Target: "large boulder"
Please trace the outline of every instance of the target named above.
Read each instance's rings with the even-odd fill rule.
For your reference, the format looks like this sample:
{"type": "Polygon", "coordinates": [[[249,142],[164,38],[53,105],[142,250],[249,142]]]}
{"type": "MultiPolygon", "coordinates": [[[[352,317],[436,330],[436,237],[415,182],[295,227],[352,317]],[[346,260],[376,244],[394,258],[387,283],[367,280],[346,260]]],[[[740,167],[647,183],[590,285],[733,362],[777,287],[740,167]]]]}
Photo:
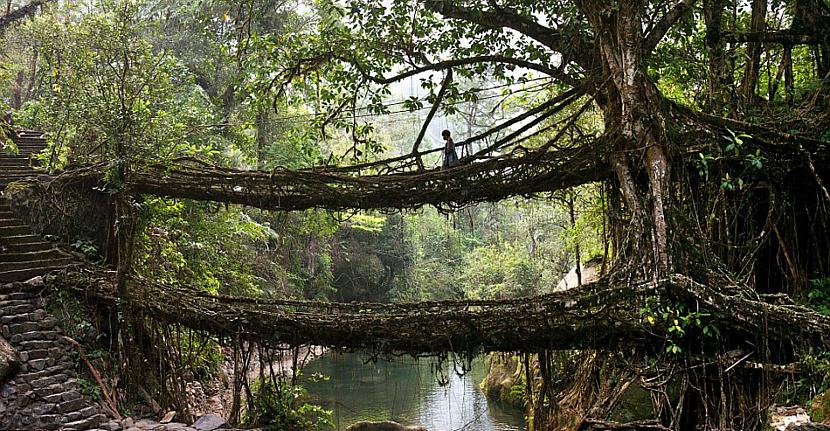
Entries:
{"type": "Polygon", "coordinates": [[[525,390],[522,381],[522,377],[523,369],[520,365],[518,357],[510,354],[496,353],[491,353],[488,358],[488,372],[480,386],[483,391],[488,398],[511,405],[520,409],[524,408],[524,398],[525,390]]]}
{"type": "Polygon", "coordinates": [[[830,425],[830,391],[826,391],[816,396],[810,404],[809,414],[813,421],[825,424],[826,425],[830,425]]]}
{"type": "Polygon", "coordinates": [[[581,276],[578,276],[576,270],[576,266],[573,267],[568,274],[559,281],[554,291],[558,292],[567,290],[578,286],[580,281],[583,285],[592,283],[598,280],[602,274],[601,273],[603,260],[603,256],[598,256],[591,259],[580,266],[580,270],[581,276]]]}
{"type": "Polygon", "coordinates": [[[218,415],[210,413],[212,414],[206,414],[197,419],[195,423],[191,426],[199,431],[211,431],[223,428],[227,428],[228,424],[226,423],[225,419],[218,415]]]}
{"type": "Polygon", "coordinates": [[[16,351],[7,340],[0,336],[0,384],[11,378],[17,371],[21,363],[20,359],[16,351]]]}

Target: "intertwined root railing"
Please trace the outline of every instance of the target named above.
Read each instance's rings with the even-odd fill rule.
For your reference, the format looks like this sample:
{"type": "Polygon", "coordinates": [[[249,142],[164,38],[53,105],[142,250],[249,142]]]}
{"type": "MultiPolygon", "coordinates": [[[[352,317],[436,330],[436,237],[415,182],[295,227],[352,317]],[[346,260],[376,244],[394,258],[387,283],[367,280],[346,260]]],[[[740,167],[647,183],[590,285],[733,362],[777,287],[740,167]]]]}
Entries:
{"type": "MultiPolygon", "coordinates": [[[[651,346],[660,343],[662,334],[640,314],[640,309],[650,296],[666,301],[683,300],[710,314],[723,333],[733,337],[752,339],[764,330],[771,342],[793,343],[801,340],[810,345],[829,345],[830,318],[790,303],[770,303],[738,287],[720,288],[700,284],[683,275],[675,274],[657,282],[611,285],[607,279],[572,290],[533,297],[493,301],[447,301],[393,304],[298,301],[212,295],[192,289],[162,285],[147,279],[132,278],[128,305],[156,319],[223,336],[240,337],[263,344],[309,344],[382,353],[398,352],[418,355],[442,352],[525,351],[608,348],[624,344],[651,346]]],[[[75,266],[52,278],[51,286],[77,290],[99,301],[114,303],[116,299],[111,273],[75,266]]]]}
{"type": "MultiPolygon", "coordinates": [[[[221,168],[190,159],[178,159],[171,164],[140,167],[133,172],[129,180],[130,192],[181,198],[189,198],[247,205],[273,210],[294,210],[311,208],[344,209],[380,209],[415,208],[425,205],[439,205],[452,206],[484,201],[494,201],[513,196],[529,195],[573,186],[607,177],[608,169],[599,154],[598,140],[593,145],[550,152],[543,151],[517,150],[513,153],[474,162],[448,170],[433,169],[424,171],[393,174],[361,174],[323,168],[305,169],[276,169],[270,172],[221,168]]],[[[102,177],[101,166],[93,166],[65,173],[57,178],[58,182],[99,181],[102,177]]]]}

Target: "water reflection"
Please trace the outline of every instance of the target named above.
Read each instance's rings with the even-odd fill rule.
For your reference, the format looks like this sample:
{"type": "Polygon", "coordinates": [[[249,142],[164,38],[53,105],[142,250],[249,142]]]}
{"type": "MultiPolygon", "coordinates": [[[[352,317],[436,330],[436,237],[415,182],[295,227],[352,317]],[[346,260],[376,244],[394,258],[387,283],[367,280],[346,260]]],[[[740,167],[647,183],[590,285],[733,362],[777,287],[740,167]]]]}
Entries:
{"type": "Polygon", "coordinates": [[[443,431],[455,430],[486,431],[507,431],[524,430],[522,411],[487,400],[478,385],[486,374],[486,365],[483,358],[474,360],[472,370],[462,376],[455,374],[452,363],[443,364],[441,369],[448,382],[446,386],[440,386],[435,376],[434,362],[429,360],[418,360],[407,357],[389,361],[381,359],[374,363],[367,363],[368,356],[358,354],[330,353],[307,365],[304,370],[306,377],[318,372],[331,378],[327,381],[306,381],[305,384],[314,400],[333,412],[333,422],[339,431],[356,422],[367,420],[371,421],[390,420],[409,425],[421,425],[430,430],[443,431]]]}

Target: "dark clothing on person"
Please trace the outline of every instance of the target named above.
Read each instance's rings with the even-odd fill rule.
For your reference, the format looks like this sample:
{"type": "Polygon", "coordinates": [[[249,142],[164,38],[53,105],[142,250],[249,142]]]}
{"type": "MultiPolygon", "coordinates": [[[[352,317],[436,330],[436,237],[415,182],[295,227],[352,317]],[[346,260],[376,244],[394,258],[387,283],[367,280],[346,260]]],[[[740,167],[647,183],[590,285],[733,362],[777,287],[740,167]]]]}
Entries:
{"type": "Polygon", "coordinates": [[[444,150],[444,156],[442,165],[442,169],[445,169],[459,165],[459,159],[456,152],[454,144],[452,139],[447,139],[446,144],[444,150]]]}

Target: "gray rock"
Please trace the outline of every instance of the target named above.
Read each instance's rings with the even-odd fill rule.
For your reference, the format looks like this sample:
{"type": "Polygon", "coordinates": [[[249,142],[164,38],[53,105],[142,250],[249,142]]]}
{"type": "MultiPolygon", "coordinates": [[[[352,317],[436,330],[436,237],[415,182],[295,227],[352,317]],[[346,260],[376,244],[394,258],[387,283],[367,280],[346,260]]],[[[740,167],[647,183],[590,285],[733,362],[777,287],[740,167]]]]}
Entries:
{"type": "Polygon", "coordinates": [[[62,413],[66,413],[82,409],[85,405],[85,401],[81,398],[63,402],[58,405],[58,411],[62,413]]]}
{"type": "Polygon", "coordinates": [[[50,351],[46,349],[35,349],[33,350],[29,350],[27,353],[29,359],[37,359],[46,358],[50,356],[50,351]]]}
{"type": "Polygon", "coordinates": [[[17,352],[5,338],[0,337],[0,384],[12,376],[19,369],[21,362],[17,352]]]}
{"type": "Polygon", "coordinates": [[[97,408],[93,406],[89,406],[77,411],[70,412],[65,415],[67,419],[71,421],[89,418],[95,415],[97,411],[97,408]]]}
{"type": "MultiPolygon", "coordinates": [[[[53,376],[47,376],[31,381],[32,386],[35,387],[44,387],[52,385],[58,382],[56,378],[53,376]]],[[[60,399],[56,400],[57,401],[60,399]]]]}
{"type": "Polygon", "coordinates": [[[223,427],[227,427],[228,425],[225,420],[225,419],[218,415],[210,413],[212,414],[206,414],[197,419],[197,421],[191,426],[199,431],[212,431],[223,427]]]}
{"type": "Polygon", "coordinates": [[[87,430],[90,424],[87,419],[82,419],[75,421],[63,424],[64,430],[87,430]]]}
{"type": "Polygon", "coordinates": [[[136,421],[134,426],[145,430],[154,430],[160,427],[162,425],[157,422],[153,420],[147,419],[141,419],[137,421],[136,421]]]}
{"type": "Polygon", "coordinates": [[[47,367],[48,359],[38,359],[30,361],[29,360],[28,364],[32,369],[37,370],[41,370],[47,367]]]}
{"type": "Polygon", "coordinates": [[[35,287],[41,287],[45,284],[42,276],[36,276],[24,282],[30,286],[35,287]]]}
{"type": "Polygon", "coordinates": [[[105,431],[120,431],[122,430],[122,426],[116,421],[109,421],[98,426],[105,431]]]}
{"type": "Polygon", "coordinates": [[[134,426],[134,421],[133,419],[128,417],[128,418],[123,419],[121,423],[121,426],[126,429],[134,426]]]}
{"type": "MultiPolygon", "coordinates": [[[[8,325],[8,330],[10,334],[21,334],[34,332],[38,331],[42,328],[38,323],[32,322],[25,322],[16,324],[8,325]]],[[[27,312],[31,310],[19,311],[22,312],[27,312]]]]}
{"type": "Polygon", "coordinates": [[[75,391],[67,391],[62,394],[62,399],[65,401],[69,401],[79,399],[81,398],[81,394],[79,392],[75,391]]]}

